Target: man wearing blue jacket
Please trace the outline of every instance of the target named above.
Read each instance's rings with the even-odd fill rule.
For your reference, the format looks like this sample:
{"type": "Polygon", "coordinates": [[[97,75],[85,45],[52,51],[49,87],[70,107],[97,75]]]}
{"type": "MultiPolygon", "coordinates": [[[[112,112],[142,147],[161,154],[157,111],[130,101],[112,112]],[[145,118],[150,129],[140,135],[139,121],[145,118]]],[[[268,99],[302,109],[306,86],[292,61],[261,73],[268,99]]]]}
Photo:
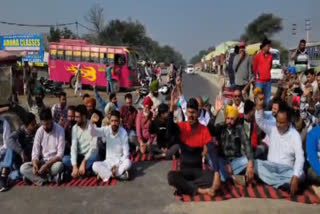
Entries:
{"type": "Polygon", "coordinates": [[[309,132],[307,136],[306,147],[307,159],[310,165],[310,167],[308,170],[308,177],[312,183],[316,184],[318,186],[313,186],[313,188],[316,194],[320,197],[320,146],[320,125],[318,125],[309,132]]]}

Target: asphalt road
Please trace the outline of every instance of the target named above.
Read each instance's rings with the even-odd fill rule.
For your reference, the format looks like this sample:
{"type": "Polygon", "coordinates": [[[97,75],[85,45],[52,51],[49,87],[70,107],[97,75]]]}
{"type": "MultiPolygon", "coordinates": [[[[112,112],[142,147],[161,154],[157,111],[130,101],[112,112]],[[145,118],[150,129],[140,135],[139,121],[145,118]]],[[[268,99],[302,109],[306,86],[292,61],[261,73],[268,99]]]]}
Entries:
{"type": "MultiPolygon", "coordinates": [[[[280,200],[237,199],[219,202],[183,203],[175,199],[173,195],[173,190],[167,183],[167,174],[171,167],[171,161],[163,161],[159,162],[147,162],[135,164],[136,176],[133,181],[127,182],[118,182],[116,186],[96,187],[16,187],[5,193],[0,193],[0,213],[78,213],[125,213],[149,214],[172,213],[267,213],[319,213],[320,206],[306,205],[280,200]]],[[[203,95],[209,95],[212,102],[218,92],[212,84],[214,80],[207,80],[199,75],[186,76],[186,74],[183,79],[183,86],[184,94],[188,97],[203,95]]]]}

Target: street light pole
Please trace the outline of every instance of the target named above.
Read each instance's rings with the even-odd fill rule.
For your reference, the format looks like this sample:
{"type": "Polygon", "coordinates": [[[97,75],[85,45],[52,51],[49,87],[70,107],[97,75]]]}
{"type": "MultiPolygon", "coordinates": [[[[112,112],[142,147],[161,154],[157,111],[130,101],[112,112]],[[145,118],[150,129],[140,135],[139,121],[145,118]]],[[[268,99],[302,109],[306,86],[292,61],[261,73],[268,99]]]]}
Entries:
{"type": "Polygon", "coordinates": [[[305,24],[306,38],[308,44],[310,42],[310,38],[311,24],[311,19],[306,19],[305,22],[305,24]]]}

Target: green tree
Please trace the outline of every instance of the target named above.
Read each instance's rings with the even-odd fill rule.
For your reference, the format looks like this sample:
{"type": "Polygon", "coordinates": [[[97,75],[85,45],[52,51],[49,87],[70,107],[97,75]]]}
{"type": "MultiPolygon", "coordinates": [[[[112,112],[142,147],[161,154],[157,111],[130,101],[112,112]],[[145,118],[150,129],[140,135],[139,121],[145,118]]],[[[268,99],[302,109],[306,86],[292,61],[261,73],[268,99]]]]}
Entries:
{"type": "Polygon", "coordinates": [[[48,41],[51,42],[57,42],[61,39],[63,38],[66,39],[72,39],[76,38],[75,34],[69,29],[66,27],[65,27],[61,30],[58,28],[50,27],[49,35],[47,37],[48,41]]]}
{"type": "Polygon", "coordinates": [[[264,38],[268,37],[269,38],[273,36],[275,34],[279,32],[283,29],[282,20],[280,17],[275,16],[271,13],[267,14],[264,13],[251,22],[246,28],[245,32],[241,37],[242,40],[248,41],[248,43],[254,43],[261,42],[264,38]]]}
{"type": "Polygon", "coordinates": [[[199,51],[199,53],[190,59],[189,63],[191,64],[195,64],[200,62],[203,57],[214,50],[215,50],[215,48],[213,45],[211,48],[210,46],[207,50],[203,50],[199,51]]]}
{"type": "Polygon", "coordinates": [[[58,27],[56,30],[54,27],[50,27],[50,29],[48,37],[48,41],[51,42],[57,42],[59,41],[61,37],[61,33],[58,27]]]}

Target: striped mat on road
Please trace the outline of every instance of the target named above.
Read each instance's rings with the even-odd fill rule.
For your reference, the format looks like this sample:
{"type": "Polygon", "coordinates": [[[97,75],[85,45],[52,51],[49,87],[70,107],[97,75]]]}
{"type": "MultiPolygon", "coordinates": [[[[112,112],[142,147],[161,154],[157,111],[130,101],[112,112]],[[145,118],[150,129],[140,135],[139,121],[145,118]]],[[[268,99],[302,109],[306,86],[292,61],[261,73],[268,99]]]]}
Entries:
{"type": "MultiPolygon", "coordinates": [[[[108,182],[98,181],[96,177],[86,177],[88,178],[80,179],[73,179],[69,181],[63,183],[59,185],[55,183],[51,183],[43,186],[54,187],[88,187],[107,186],[112,186],[116,185],[117,181],[116,179],[110,179],[108,182]]],[[[15,186],[23,187],[24,186],[37,186],[33,184],[31,185],[25,184],[24,181],[20,181],[16,183],[15,186]]]]}
{"type": "MultiPolygon", "coordinates": [[[[195,196],[183,195],[175,195],[176,198],[180,200],[185,202],[208,201],[220,201],[229,199],[234,198],[239,198],[243,197],[250,198],[273,199],[283,199],[301,203],[312,204],[320,204],[320,200],[314,192],[310,186],[304,188],[302,192],[292,197],[288,192],[278,189],[273,188],[272,186],[266,185],[260,183],[252,184],[244,187],[240,185],[237,185],[229,183],[224,183],[226,184],[222,184],[221,189],[216,196],[212,197],[208,195],[199,195],[195,196]]],[[[180,170],[180,163],[178,160],[174,160],[172,164],[172,170],[175,171],[180,170]]]]}

